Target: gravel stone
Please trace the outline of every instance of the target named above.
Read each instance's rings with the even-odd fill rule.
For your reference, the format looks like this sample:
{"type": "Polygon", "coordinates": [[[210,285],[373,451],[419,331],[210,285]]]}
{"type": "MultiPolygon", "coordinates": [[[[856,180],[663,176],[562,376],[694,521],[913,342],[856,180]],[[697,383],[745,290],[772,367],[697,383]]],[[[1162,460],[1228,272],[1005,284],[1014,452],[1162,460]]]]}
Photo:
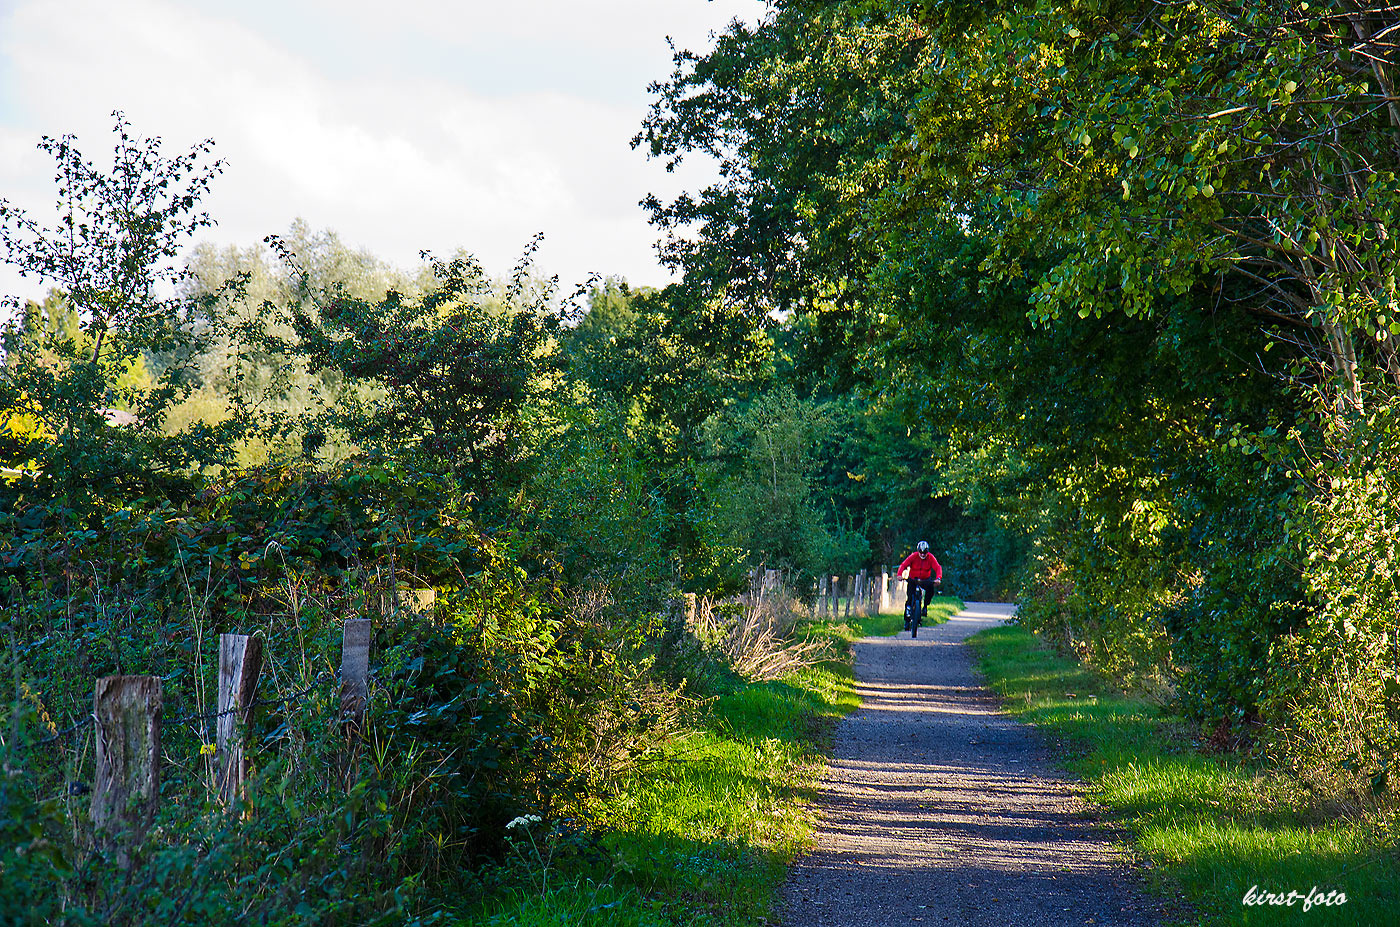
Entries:
{"type": "Polygon", "coordinates": [[[998,698],[982,686],[965,639],[1014,615],[1014,605],[970,603],[944,625],[921,629],[920,637],[868,638],[856,643],[855,669],[863,706],[838,725],[833,758],[819,792],[820,822],[817,851],[797,861],[784,888],[779,916],[788,927],[878,927],[911,923],[1032,927],[1142,927],[1160,922],[1163,904],[1144,895],[1142,881],[1119,844],[1124,836],[1100,823],[1075,782],[1056,768],[1054,746],[1035,729],[1002,713],[998,698]]]}

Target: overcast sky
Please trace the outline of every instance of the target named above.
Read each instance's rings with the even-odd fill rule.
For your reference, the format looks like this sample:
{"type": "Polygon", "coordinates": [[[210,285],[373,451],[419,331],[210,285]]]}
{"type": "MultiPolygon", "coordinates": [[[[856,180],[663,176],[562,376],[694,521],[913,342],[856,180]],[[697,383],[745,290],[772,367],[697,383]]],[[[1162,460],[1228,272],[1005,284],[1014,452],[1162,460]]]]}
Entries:
{"type": "MultiPolygon", "coordinates": [[[[54,198],[51,158],[34,148],[42,135],[74,134],[90,159],[110,161],[112,110],[123,109],[138,134],[162,136],[170,155],[208,136],[228,164],[206,205],[219,224],[204,239],[249,246],[301,219],[404,267],[423,249],[445,254],[460,246],[474,253],[493,274],[506,275],[535,231],[546,234],[538,265],[570,289],[591,271],[624,276],[637,285],[665,283],[653,246],[657,237],[637,203],[647,192],[670,193],[710,176],[708,166],[695,165],[677,178],[629,146],[649,103],[646,85],[670,73],[669,34],[680,48],[709,48],[709,35],[737,16],[752,22],[763,14],[763,0],[267,0],[0,0],[0,195],[49,219],[54,198]]],[[[41,288],[0,266],[0,293],[37,296],[41,288]]]]}

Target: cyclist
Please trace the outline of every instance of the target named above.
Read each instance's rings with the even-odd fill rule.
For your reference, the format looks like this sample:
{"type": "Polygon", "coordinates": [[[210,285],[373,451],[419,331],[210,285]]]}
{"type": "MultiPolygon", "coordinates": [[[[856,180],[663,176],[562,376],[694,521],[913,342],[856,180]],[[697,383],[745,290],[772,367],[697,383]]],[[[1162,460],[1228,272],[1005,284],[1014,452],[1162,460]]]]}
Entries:
{"type": "MultiPolygon", "coordinates": [[[[929,598],[941,584],[942,568],[938,561],[929,551],[928,542],[920,540],[915,551],[905,558],[896,571],[896,576],[907,574],[906,601],[910,598],[916,586],[924,590],[923,604],[920,619],[926,618],[929,598]]],[[[906,617],[905,630],[909,630],[909,618],[906,617]]]]}

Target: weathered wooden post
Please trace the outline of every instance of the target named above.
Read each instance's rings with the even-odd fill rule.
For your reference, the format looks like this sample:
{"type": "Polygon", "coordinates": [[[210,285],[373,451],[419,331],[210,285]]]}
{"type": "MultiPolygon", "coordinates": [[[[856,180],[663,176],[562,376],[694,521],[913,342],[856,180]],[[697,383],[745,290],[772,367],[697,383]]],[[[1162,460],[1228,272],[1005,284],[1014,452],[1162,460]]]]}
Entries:
{"type": "Polygon", "coordinates": [[[347,727],[348,735],[352,740],[357,738],[361,730],[368,699],[368,665],[372,631],[370,619],[346,619],[344,623],[341,674],[341,721],[347,727]]]}
{"type": "Polygon", "coordinates": [[[96,831],[107,839],[118,838],[117,861],[124,868],[130,864],[130,849],[148,830],[153,820],[160,794],[160,721],[163,702],[161,679],[155,676],[111,676],[98,679],[95,686],[94,715],[96,734],[96,765],[90,816],[96,831]]]}
{"type": "Polygon", "coordinates": [[[243,730],[250,719],[257,684],[263,662],[261,638],[231,633],[220,634],[219,674],[217,693],[216,744],[217,791],[220,802],[226,805],[241,797],[247,772],[243,730]]]}
{"type": "Polygon", "coordinates": [[[890,610],[892,603],[892,598],[890,584],[890,574],[887,566],[882,568],[881,581],[879,610],[883,612],[890,610]]]}
{"type": "Polygon", "coordinates": [[[357,753],[368,700],[368,674],[369,652],[372,639],[371,619],[345,619],[343,627],[342,660],[340,672],[340,722],[346,738],[346,745],[341,760],[341,775],[347,789],[353,784],[357,753]]]}

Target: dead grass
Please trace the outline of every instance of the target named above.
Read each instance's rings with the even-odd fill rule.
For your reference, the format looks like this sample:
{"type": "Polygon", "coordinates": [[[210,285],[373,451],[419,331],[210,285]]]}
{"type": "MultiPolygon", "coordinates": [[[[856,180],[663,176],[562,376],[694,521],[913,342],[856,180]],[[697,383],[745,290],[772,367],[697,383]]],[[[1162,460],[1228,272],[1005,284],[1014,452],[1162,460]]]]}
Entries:
{"type": "Polygon", "coordinates": [[[781,587],[716,603],[700,599],[691,622],[691,630],[705,645],[719,651],[736,672],[748,679],[758,681],[777,679],[801,668],[817,664],[834,656],[830,640],[799,639],[796,633],[800,627],[813,621],[811,610],[781,587]]]}

